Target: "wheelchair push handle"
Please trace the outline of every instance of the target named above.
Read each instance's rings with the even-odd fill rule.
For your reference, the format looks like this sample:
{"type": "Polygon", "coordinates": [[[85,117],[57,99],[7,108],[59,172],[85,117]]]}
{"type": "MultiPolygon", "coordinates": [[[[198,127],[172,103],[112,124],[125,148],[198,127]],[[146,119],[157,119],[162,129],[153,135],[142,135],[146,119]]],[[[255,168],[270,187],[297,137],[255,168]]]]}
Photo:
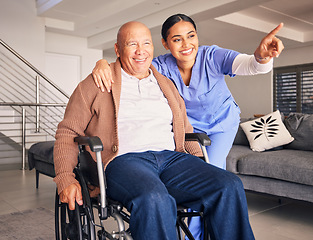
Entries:
{"type": "Polygon", "coordinates": [[[74,138],[74,142],[76,142],[80,145],[88,145],[90,148],[92,152],[96,152],[103,151],[103,145],[99,137],[95,136],[89,137],[83,136],[79,136],[81,137],[76,137],[74,138]]]}

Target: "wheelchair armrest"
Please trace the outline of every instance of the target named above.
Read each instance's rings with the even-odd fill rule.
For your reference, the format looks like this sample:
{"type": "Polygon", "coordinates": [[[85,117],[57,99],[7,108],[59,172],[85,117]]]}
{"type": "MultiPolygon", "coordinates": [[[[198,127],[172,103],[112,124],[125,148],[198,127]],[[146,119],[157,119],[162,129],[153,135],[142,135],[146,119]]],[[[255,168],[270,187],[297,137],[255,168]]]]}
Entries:
{"type": "Polygon", "coordinates": [[[188,141],[198,141],[199,144],[203,146],[207,146],[211,145],[211,141],[209,137],[208,138],[207,134],[203,133],[186,133],[185,136],[185,140],[188,141]]]}
{"type": "Polygon", "coordinates": [[[80,145],[88,145],[90,147],[91,151],[96,152],[103,151],[103,145],[99,137],[95,136],[91,137],[81,136],[80,137],[76,137],[74,138],[74,142],[76,142],[80,145]]]}
{"type": "Polygon", "coordinates": [[[209,159],[207,151],[205,146],[207,146],[211,145],[211,141],[209,137],[204,133],[186,133],[185,136],[185,141],[197,141],[200,145],[203,155],[203,159],[208,163],[209,163],[209,159]]]}

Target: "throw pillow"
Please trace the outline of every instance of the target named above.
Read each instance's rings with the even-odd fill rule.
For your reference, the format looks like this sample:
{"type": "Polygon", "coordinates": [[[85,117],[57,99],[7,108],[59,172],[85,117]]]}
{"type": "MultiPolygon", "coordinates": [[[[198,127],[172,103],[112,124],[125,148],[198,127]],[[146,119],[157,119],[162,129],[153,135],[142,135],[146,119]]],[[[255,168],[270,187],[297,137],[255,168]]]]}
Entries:
{"type": "Polygon", "coordinates": [[[280,113],[278,109],[277,111],[256,119],[242,123],[240,125],[245,133],[248,139],[250,146],[250,148],[254,151],[260,152],[277,147],[287,144],[293,141],[294,139],[290,134],[284,125],[282,121],[280,113]]]}
{"type": "Polygon", "coordinates": [[[284,122],[287,129],[290,133],[295,139],[293,142],[283,147],[286,148],[291,149],[302,150],[313,151],[313,143],[312,139],[313,133],[313,114],[294,113],[290,113],[284,122]]]}
{"type": "MultiPolygon", "coordinates": [[[[239,126],[233,143],[234,145],[238,145],[249,146],[249,142],[246,136],[246,135],[241,127],[239,126]]],[[[241,123],[244,122],[255,119],[256,118],[241,118],[240,121],[241,123]]]]}

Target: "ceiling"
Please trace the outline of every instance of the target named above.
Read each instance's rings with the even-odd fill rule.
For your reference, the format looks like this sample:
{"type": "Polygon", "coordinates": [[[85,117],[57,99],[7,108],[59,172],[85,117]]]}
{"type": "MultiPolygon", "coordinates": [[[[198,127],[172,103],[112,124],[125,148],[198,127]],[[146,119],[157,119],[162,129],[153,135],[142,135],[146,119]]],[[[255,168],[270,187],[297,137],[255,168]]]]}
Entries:
{"type": "Polygon", "coordinates": [[[88,47],[103,50],[105,56],[114,57],[113,45],[115,41],[118,28],[125,22],[133,20],[144,22],[151,30],[155,47],[155,55],[161,54],[165,52],[161,44],[160,28],[166,18],[175,13],[183,13],[192,17],[196,21],[200,44],[210,45],[216,44],[222,47],[229,48],[243,52],[252,53],[266,33],[276,27],[280,22],[284,22],[284,27],[277,36],[282,39],[286,48],[296,48],[304,46],[313,45],[313,0],[190,0],[67,0],[36,0],[38,16],[45,18],[46,31],[88,38],[88,47]]]}

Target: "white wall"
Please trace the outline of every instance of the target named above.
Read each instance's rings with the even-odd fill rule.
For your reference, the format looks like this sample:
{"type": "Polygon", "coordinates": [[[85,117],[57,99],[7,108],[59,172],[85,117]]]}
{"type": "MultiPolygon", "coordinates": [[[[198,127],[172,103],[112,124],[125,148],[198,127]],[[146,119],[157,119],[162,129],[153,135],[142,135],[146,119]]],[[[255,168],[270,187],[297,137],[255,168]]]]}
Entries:
{"type": "Polygon", "coordinates": [[[43,19],[36,16],[36,11],[35,0],[30,1],[20,0],[1,0],[0,7],[0,38],[10,46],[21,55],[34,66],[39,69],[43,69],[44,65],[44,60],[45,44],[44,40],[45,36],[45,28],[43,19]]]}
{"type": "MultiPolygon", "coordinates": [[[[95,65],[96,61],[102,58],[102,50],[88,49],[87,46],[87,39],[83,38],[65,35],[55,33],[47,32],[46,34],[45,49],[47,53],[61,54],[70,56],[74,56],[79,57],[81,62],[80,65],[81,66],[79,79],[82,80],[86,78],[90,74],[92,70],[95,65]]],[[[59,74],[57,79],[53,79],[52,76],[48,76],[53,82],[59,86],[64,86],[64,88],[70,94],[72,89],[70,88],[69,83],[74,83],[73,90],[75,86],[76,88],[77,82],[76,77],[70,78],[65,74],[63,79],[59,74]]],[[[57,67],[59,63],[55,61],[56,67],[57,67]]],[[[48,68],[53,68],[53,65],[48,68]]]]}
{"type": "Polygon", "coordinates": [[[77,85],[81,80],[81,75],[80,71],[81,67],[81,60],[80,56],[72,55],[61,54],[51,53],[46,53],[45,64],[45,75],[50,77],[48,79],[54,79],[54,83],[59,86],[63,85],[62,86],[62,90],[70,96],[77,85]]]}
{"type": "Polygon", "coordinates": [[[229,88],[236,101],[240,107],[241,111],[241,117],[250,117],[256,114],[264,114],[268,113],[272,111],[272,72],[263,75],[249,76],[237,76],[233,78],[226,77],[226,81],[229,88]]]}
{"type": "Polygon", "coordinates": [[[102,50],[89,49],[87,46],[87,39],[83,38],[60,34],[48,32],[46,34],[46,40],[45,44],[46,48],[46,52],[53,53],[57,53],[77,56],[81,56],[81,79],[85,78],[90,74],[92,70],[95,65],[96,61],[102,58],[102,50]]]}
{"type": "Polygon", "coordinates": [[[277,67],[293,65],[298,65],[302,64],[313,63],[313,46],[309,46],[305,47],[292,49],[284,49],[283,53],[281,55],[277,60],[276,58],[275,65],[273,66],[277,67]]]}
{"type": "MultiPolygon", "coordinates": [[[[50,33],[46,33],[44,19],[38,16],[37,18],[35,0],[1,0],[0,5],[0,38],[39,70],[46,75],[45,57],[46,53],[57,53],[67,55],[78,56],[81,60],[81,69],[79,69],[80,75],[80,79],[84,79],[92,70],[96,61],[102,58],[102,50],[88,49],[87,44],[87,39],[83,38],[74,37],[66,35],[50,33]]],[[[66,81],[63,79],[54,79],[47,75],[48,79],[49,78],[61,88],[66,81]]]]}

